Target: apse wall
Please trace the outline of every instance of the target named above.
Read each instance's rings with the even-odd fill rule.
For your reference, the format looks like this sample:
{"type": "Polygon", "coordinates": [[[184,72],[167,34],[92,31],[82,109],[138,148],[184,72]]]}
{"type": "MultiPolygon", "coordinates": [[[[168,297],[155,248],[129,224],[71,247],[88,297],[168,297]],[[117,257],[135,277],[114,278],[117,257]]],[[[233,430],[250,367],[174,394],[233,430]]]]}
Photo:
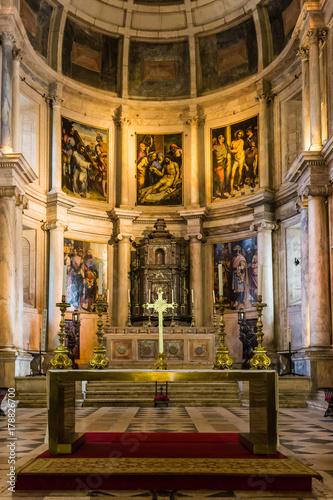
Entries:
{"type": "MultiPolygon", "coordinates": [[[[200,287],[195,308],[198,327],[212,325],[212,289],[217,286],[216,267],[221,249],[218,245],[228,244],[232,253],[239,243],[244,254],[251,246],[251,260],[262,245],[257,260],[267,268],[264,290],[267,307],[264,317],[267,344],[272,351],[287,348],[286,311],[292,324],[296,346],[301,347],[301,295],[290,290],[300,290],[299,268],[290,265],[286,254],[298,257],[301,215],[296,206],[297,185],[285,179],[286,174],[303,147],[302,114],[302,63],[297,54],[304,9],[298,0],[282,0],[266,2],[240,0],[232,2],[207,1],[161,2],[158,6],[142,2],[111,0],[107,2],[54,2],[21,0],[20,19],[16,18],[17,37],[21,50],[21,149],[28,157],[39,179],[27,188],[29,203],[23,215],[25,237],[28,242],[26,262],[35,254],[38,260],[35,282],[26,279],[25,319],[26,323],[26,340],[34,350],[39,346],[36,331],[41,324],[42,312],[49,304],[49,351],[56,347],[59,313],[54,304],[60,300],[63,257],[67,253],[93,247],[96,259],[104,263],[103,292],[106,298],[108,289],[112,325],[126,326],[128,277],[132,244],[148,233],[159,216],[165,218],[170,233],[200,244],[199,258],[200,274],[191,271],[192,288],[200,287]],[[151,190],[162,176],[147,167],[155,161],[156,170],[166,169],[166,157],[172,165],[171,177],[177,177],[175,184],[157,191],[151,190]],[[81,143],[85,146],[84,159],[90,166],[82,166],[81,178],[74,179],[72,156],[81,143]],[[125,258],[120,247],[126,239],[129,245],[125,258]],[[264,240],[258,229],[266,228],[270,238],[264,240]],[[286,287],[279,277],[280,273],[290,276],[286,287]],[[49,295],[43,294],[43,285],[48,285],[49,295]],[[160,162],[153,155],[164,155],[160,162]]],[[[97,314],[78,302],[82,311],[81,364],[87,364],[95,343],[97,314]]],[[[238,338],[237,309],[238,305],[234,295],[226,319],[230,351],[239,365],[242,354],[238,338]]],[[[323,129],[323,141],[330,136],[331,122],[326,113],[323,129]]],[[[249,318],[255,317],[254,296],[246,305],[249,318]]],[[[327,110],[327,94],[323,93],[321,106],[327,110]]]]}

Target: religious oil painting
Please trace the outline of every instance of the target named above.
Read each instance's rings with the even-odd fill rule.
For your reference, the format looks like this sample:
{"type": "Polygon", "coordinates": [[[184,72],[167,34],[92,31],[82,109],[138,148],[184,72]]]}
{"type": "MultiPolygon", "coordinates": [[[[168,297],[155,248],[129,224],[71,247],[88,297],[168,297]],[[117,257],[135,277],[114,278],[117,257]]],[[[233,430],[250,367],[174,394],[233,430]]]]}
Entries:
{"type": "Polygon", "coordinates": [[[136,171],[137,201],[137,205],[161,206],[164,205],[181,205],[183,196],[183,154],[182,133],[175,134],[137,134],[136,171]]]}
{"type": "Polygon", "coordinates": [[[212,198],[213,202],[239,197],[251,194],[259,189],[259,164],[258,141],[258,117],[256,116],[246,120],[218,128],[212,129],[211,134],[212,182],[213,189],[212,198]]]}
{"type": "Polygon", "coordinates": [[[258,295],[258,268],[257,245],[257,237],[244,240],[220,243],[214,244],[214,286],[215,296],[218,297],[219,288],[218,275],[218,264],[222,264],[223,292],[223,298],[228,309],[235,310],[242,306],[246,309],[251,308],[253,303],[257,301],[258,295]]]}
{"type": "Polygon", "coordinates": [[[103,299],[106,300],[107,290],[107,244],[64,238],[64,264],[67,268],[66,287],[66,302],[71,303],[71,309],[77,309],[83,312],[95,312],[95,308],[94,304],[98,295],[99,280],[102,279],[102,291],[103,299]],[[99,276],[99,264],[103,263],[103,276],[99,276]]]}
{"type": "Polygon", "coordinates": [[[107,181],[108,173],[108,130],[84,124],[62,117],[62,190],[67,194],[80,198],[97,201],[107,201],[107,197],[108,185],[107,181]]]}

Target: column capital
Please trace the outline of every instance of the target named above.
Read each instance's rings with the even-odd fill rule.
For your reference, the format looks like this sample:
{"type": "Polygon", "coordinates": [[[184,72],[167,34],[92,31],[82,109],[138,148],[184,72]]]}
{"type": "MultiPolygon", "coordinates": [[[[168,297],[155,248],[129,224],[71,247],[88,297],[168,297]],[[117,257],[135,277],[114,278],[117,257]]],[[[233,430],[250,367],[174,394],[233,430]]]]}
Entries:
{"type": "Polygon", "coordinates": [[[58,229],[64,232],[68,231],[68,225],[58,220],[50,220],[46,221],[42,220],[40,221],[41,229],[45,232],[58,229]]]}
{"type": "Polygon", "coordinates": [[[29,202],[28,198],[24,195],[23,194],[19,194],[16,196],[15,203],[17,207],[22,207],[22,210],[27,210],[29,207],[29,202]]]}
{"type": "Polygon", "coordinates": [[[131,125],[131,123],[130,119],[126,117],[122,117],[115,115],[111,117],[116,127],[120,129],[127,127],[131,125]]]}
{"type": "Polygon", "coordinates": [[[9,31],[5,31],[1,33],[0,38],[1,44],[8,43],[13,44],[15,40],[15,37],[13,32],[9,31]]]}
{"type": "Polygon", "coordinates": [[[60,106],[64,101],[60,95],[55,94],[50,96],[45,96],[45,100],[47,104],[50,104],[53,108],[57,106],[60,106]]]}
{"type": "Polygon", "coordinates": [[[301,194],[298,199],[296,204],[299,211],[306,210],[308,209],[308,197],[305,195],[307,194],[301,194]]]}
{"type": "Polygon", "coordinates": [[[191,125],[199,127],[204,125],[206,119],[206,115],[201,116],[197,115],[191,117],[186,119],[186,125],[191,125]]]}
{"type": "Polygon", "coordinates": [[[190,234],[186,234],[184,237],[185,240],[191,242],[189,243],[196,242],[205,243],[207,240],[203,234],[201,233],[194,234],[192,233],[190,234]]]}
{"type": "Polygon", "coordinates": [[[299,48],[297,52],[297,55],[301,58],[302,62],[304,61],[308,61],[309,59],[309,47],[306,43],[306,45],[303,45],[299,46],[299,48]]]}
{"type": "Polygon", "coordinates": [[[326,29],[319,29],[318,32],[319,46],[322,47],[325,43],[327,39],[328,30],[326,29]]]}
{"type": "Polygon", "coordinates": [[[12,54],[13,60],[22,60],[21,49],[16,45],[14,45],[12,49],[12,54]]]}
{"type": "Polygon", "coordinates": [[[16,199],[20,194],[20,193],[19,189],[15,186],[3,186],[5,187],[0,187],[0,198],[15,198],[16,201],[16,199]]]}
{"type": "Polygon", "coordinates": [[[309,44],[310,45],[316,43],[318,43],[319,39],[319,29],[315,28],[309,28],[307,32],[307,36],[309,44]]]}
{"type": "Polygon", "coordinates": [[[262,231],[270,231],[270,232],[278,229],[280,227],[279,226],[275,221],[261,220],[263,221],[258,221],[253,223],[250,227],[250,230],[253,231],[255,230],[259,232],[262,231]]]}

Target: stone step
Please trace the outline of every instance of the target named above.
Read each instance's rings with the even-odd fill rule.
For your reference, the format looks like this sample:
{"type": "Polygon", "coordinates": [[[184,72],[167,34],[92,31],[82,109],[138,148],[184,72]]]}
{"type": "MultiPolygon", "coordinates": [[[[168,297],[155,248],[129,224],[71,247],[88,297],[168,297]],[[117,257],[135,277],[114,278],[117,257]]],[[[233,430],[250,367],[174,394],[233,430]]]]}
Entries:
{"type": "MultiPolygon", "coordinates": [[[[114,407],[129,407],[127,406],[136,407],[153,407],[154,403],[152,399],[132,399],[130,403],[125,400],[90,400],[88,399],[84,400],[82,406],[85,407],[114,407]]],[[[220,402],[215,399],[186,400],[175,401],[171,399],[169,405],[169,406],[174,407],[215,407],[219,406],[228,407],[241,407],[241,402],[237,399],[232,399],[225,401],[221,404],[220,402]]]]}

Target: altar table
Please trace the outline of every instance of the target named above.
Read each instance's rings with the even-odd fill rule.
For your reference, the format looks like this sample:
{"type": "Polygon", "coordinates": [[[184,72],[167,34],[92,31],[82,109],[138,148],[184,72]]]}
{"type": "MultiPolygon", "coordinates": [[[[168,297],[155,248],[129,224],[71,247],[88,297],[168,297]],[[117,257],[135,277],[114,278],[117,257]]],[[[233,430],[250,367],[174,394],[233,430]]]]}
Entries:
{"type": "Polygon", "coordinates": [[[250,426],[249,433],[239,433],[239,441],[253,453],[265,455],[275,454],[277,445],[277,415],[278,409],[277,372],[272,370],[158,370],[109,370],[51,370],[47,373],[48,395],[48,414],[49,450],[52,455],[73,453],[85,440],[85,433],[75,433],[75,382],[80,381],[155,382],[221,382],[249,381],[250,426]]]}

